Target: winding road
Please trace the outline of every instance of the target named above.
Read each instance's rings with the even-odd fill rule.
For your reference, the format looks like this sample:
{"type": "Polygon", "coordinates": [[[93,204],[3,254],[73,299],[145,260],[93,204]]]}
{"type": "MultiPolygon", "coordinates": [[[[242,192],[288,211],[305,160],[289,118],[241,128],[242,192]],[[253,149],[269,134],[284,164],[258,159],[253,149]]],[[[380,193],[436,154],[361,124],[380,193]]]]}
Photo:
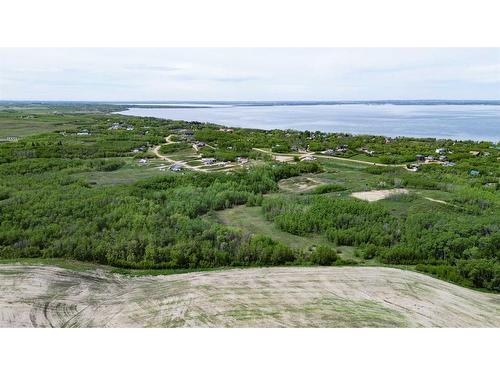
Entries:
{"type": "MultiPolygon", "coordinates": [[[[206,173],[210,172],[214,172],[215,170],[203,169],[204,165],[193,166],[188,164],[188,162],[181,160],[175,160],[164,155],[160,153],[160,149],[162,145],[166,145],[176,143],[180,143],[178,142],[172,141],[171,137],[174,136],[171,134],[165,138],[165,143],[155,146],[151,150],[159,160],[163,160],[173,164],[179,165],[186,169],[198,172],[202,172],[206,173]]],[[[216,170],[217,171],[226,171],[234,168],[238,166],[233,165],[229,165],[225,168],[221,168],[216,170]]],[[[198,152],[198,148],[193,144],[193,148],[198,152]]],[[[213,148],[211,145],[207,147],[213,148]]]]}
{"type": "Polygon", "coordinates": [[[259,148],[253,148],[253,150],[264,153],[269,154],[273,156],[288,156],[292,157],[296,156],[303,157],[310,156],[327,159],[332,159],[342,161],[352,162],[360,164],[375,166],[388,167],[402,167],[406,168],[406,164],[389,164],[377,163],[366,161],[351,159],[332,156],[315,154],[314,152],[305,153],[301,154],[295,153],[288,154],[280,153],[274,153],[270,151],[259,148]]]}

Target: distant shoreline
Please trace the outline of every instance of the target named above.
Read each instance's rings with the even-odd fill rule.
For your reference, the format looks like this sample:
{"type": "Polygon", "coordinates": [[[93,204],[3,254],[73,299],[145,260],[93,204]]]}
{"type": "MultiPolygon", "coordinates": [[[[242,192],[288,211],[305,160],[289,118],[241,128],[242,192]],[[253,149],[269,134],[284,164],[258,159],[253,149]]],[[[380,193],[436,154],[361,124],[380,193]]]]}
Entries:
{"type": "Polygon", "coordinates": [[[421,100],[392,100],[297,100],[257,101],[209,100],[193,100],[181,101],[177,100],[169,101],[56,101],[34,100],[0,100],[0,105],[28,104],[39,105],[53,105],[95,104],[123,106],[131,108],[201,108],[224,107],[263,107],[286,106],[347,105],[382,105],[413,106],[417,105],[422,106],[448,105],[463,106],[473,105],[500,106],[500,100],[429,100],[425,99],[421,100]]]}
{"type": "Polygon", "coordinates": [[[124,111],[117,111],[112,113],[129,116],[154,117],[164,119],[212,123],[231,127],[250,128],[266,130],[280,130],[291,129],[301,131],[319,131],[329,133],[340,133],[378,135],[393,137],[426,138],[496,142],[500,141],[500,106],[474,105],[422,105],[374,105],[354,103],[347,105],[338,103],[337,105],[302,105],[298,104],[282,105],[243,105],[203,107],[177,105],[171,105],[167,107],[142,105],[130,106],[124,111]]]}

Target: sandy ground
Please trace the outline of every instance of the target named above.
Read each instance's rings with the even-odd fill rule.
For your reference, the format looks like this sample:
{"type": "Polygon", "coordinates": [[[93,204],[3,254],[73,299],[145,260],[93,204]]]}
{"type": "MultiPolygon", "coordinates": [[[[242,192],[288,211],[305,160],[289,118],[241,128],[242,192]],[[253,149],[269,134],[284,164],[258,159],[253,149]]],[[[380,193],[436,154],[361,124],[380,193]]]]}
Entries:
{"type": "Polygon", "coordinates": [[[325,183],[320,181],[316,179],[302,176],[294,177],[288,179],[282,180],[278,182],[278,186],[283,190],[291,192],[304,192],[315,188],[325,183]]]}
{"type": "Polygon", "coordinates": [[[292,156],[279,155],[275,155],[274,154],[273,159],[280,162],[292,162],[294,161],[294,157],[292,156]]]}
{"type": "Polygon", "coordinates": [[[0,327],[406,327],[500,327],[500,295],[482,293],[453,285],[418,273],[389,268],[331,267],[304,267],[260,268],[184,274],[167,276],[131,277],[108,273],[102,270],[79,272],[47,266],[0,265],[0,327]]]}
{"type": "Polygon", "coordinates": [[[374,190],[362,192],[356,192],[351,194],[353,197],[367,201],[372,202],[387,198],[393,195],[402,194],[408,194],[408,189],[389,189],[387,190],[374,190]]]}

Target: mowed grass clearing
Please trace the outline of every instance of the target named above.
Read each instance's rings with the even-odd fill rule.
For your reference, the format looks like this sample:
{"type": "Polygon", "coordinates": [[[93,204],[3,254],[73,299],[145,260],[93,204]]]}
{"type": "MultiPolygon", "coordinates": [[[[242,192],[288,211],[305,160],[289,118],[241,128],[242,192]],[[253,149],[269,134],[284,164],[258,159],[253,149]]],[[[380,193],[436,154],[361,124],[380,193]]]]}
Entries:
{"type": "Polygon", "coordinates": [[[322,245],[333,246],[324,236],[317,236],[303,237],[287,233],[277,228],[275,224],[266,220],[261,207],[256,207],[238,206],[233,208],[215,212],[217,220],[226,225],[238,228],[249,233],[265,235],[290,247],[300,249],[308,248],[312,245],[322,245]]]}
{"type": "Polygon", "coordinates": [[[143,179],[157,176],[161,176],[170,173],[174,173],[169,171],[168,167],[170,163],[163,161],[152,160],[148,165],[138,165],[138,161],[127,157],[127,164],[118,170],[112,171],[94,171],[76,174],[86,179],[91,185],[110,185],[131,184],[143,179]],[[164,170],[159,169],[161,165],[164,166],[164,170]]]}

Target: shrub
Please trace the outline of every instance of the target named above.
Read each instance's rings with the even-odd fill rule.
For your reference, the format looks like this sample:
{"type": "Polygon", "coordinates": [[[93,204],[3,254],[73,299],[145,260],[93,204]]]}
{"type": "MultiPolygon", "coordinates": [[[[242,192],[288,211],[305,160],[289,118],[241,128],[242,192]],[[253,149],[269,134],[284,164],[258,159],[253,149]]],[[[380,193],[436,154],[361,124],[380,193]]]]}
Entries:
{"type": "Polygon", "coordinates": [[[341,191],[345,190],[345,187],[335,184],[324,184],[326,185],[321,185],[313,189],[310,193],[311,194],[324,194],[332,192],[341,191]]]}
{"type": "Polygon", "coordinates": [[[326,246],[320,245],[313,251],[311,255],[311,259],[312,263],[324,266],[329,266],[335,263],[338,257],[335,249],[326,246]]]}

